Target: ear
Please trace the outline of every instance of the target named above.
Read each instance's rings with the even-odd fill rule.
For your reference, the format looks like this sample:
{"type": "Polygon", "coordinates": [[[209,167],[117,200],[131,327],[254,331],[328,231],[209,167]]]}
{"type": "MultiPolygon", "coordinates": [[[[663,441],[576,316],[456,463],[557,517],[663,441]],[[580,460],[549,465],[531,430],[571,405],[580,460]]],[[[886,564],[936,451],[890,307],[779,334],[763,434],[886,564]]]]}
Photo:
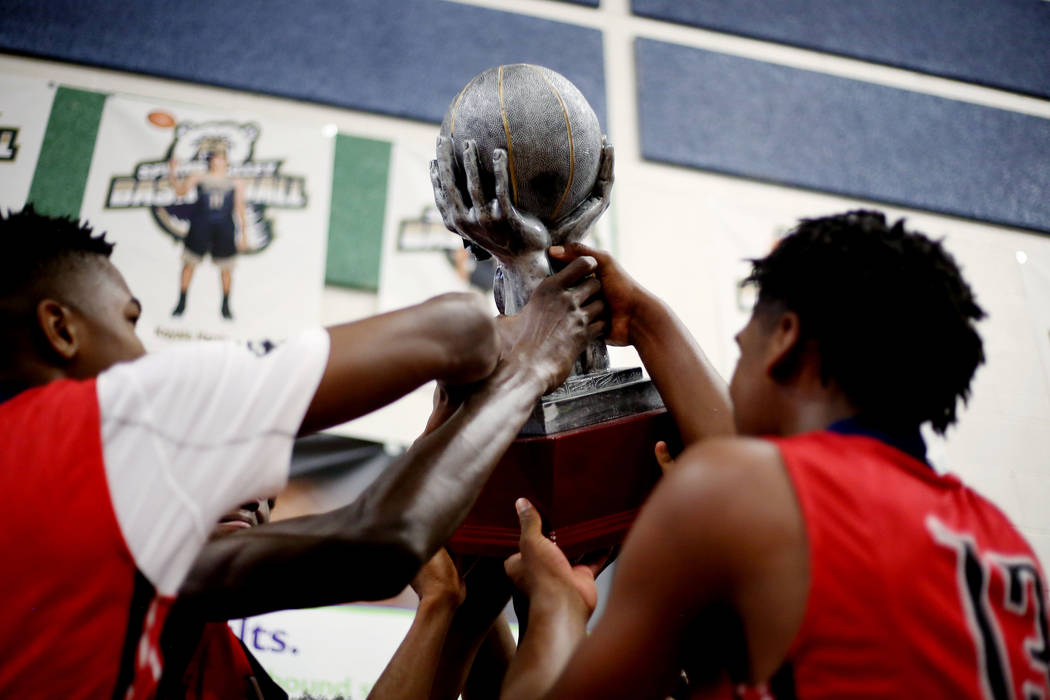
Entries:
{"type": "Polygon", "coordinates": [[[68,362],[74,359],[79,349],[79,335],[72,317],[72,309],[52,299],[44,299],[38,303],[36,310],[37,323],[46,341],[46,345],[60,358],[68,362]]]}
{"type": "Polygon", "coordinates": [[[802,353],[802,348],[799,317],[795,312],[788,310],[780,314],[769,334],[769,341],[767,345],[765,360],[765,368],[768,374],[778,381],[783,381],[789,378],[798,371],[802,353]]]}

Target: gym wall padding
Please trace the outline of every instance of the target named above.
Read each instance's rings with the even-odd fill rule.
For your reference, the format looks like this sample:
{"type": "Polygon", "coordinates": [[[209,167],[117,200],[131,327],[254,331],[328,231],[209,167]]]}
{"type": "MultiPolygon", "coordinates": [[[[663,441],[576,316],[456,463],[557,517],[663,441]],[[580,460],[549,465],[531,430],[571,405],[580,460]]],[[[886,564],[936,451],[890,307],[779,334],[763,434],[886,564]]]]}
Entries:
{"type": "Polygon", "coordinates": [[[638,15],[837,54],[1037,96],[1050,97],[1050,1],[1035,0],[631,0],[632,11],[638,15]]]}
{"type": "Polygon", "coordinates": [[[642,156],[647,159],[960,216],[1050,233],[1050,120],[1014,112],[652,40],[638,39],[635,43],[642,156]]]}
{"type": "Polygon", "coordinates": [[[591,103],[604,127],[605,96],[601,32],[596,29],[438,0],[318,0],[305,3],[265,0],[172,3],[168,0],[137,0],[127,3],[116,0],[7,0],[0,15],[0,50],[249,91],[438,123],[451,100],[473,75],[500,63],[529,62],[545,65],[565,75],[576,84],[591,103]]]}

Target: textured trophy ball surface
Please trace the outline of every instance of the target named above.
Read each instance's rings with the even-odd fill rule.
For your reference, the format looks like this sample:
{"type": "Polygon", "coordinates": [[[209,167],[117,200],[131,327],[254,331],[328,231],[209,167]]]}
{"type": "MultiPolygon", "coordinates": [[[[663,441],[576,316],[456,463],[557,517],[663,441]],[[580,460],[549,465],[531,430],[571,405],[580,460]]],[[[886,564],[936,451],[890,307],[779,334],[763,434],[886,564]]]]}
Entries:
{"type": "Polygon", "coordinates": [[[587,198],[596,183],[601,153],[601,130],[595,113],[578,89],[562,75],[545,67],[528,64],[513,64],[491,68],[472,78],[450,104],[441,127],[441,133],[452,138],[457,158],[457,182],[466,196],[465,175],[462,169],[462,150],[467,139],[477,143],[483,190],[487,198],[494,197],[493,152],[499,147],[507,152],[512,202],[520,209],[550,224],[570,213],[587,198]]]}

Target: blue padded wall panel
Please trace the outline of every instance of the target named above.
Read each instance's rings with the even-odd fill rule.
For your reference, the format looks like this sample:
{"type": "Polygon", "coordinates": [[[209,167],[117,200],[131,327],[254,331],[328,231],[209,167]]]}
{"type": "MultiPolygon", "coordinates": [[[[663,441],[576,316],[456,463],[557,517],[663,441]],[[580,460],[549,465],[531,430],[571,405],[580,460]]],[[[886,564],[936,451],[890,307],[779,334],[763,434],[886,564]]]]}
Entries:
{"type": "Polygon", "coordinates": [[[1050,120],[992,108],[652,40],[638,39],[635,45],[639,93],[639,118],[643,158],[923,209],[1050,233],[1050,120]]]}
{"type": "Polygon", "coordinates": [[[601,32],[595,29],[437,0],[317,0],[295,3],[278,0],[236,0],[174,3],[169,0],[92,0],[6,0],[0,16],[0,49],[62,60],[250,91],[439,123],[450,101],[474,74],[499,63],[529,62],[545,65],[570,78],[590,101],[604,126],[605,104],[601,32]]]}
{"type": "Polygon", "coordinates": [[[634,13],[644,16],[808,48],[1034,95],[1050,97],[1050,3],[1045,0],[631,0],[634,13]]]}

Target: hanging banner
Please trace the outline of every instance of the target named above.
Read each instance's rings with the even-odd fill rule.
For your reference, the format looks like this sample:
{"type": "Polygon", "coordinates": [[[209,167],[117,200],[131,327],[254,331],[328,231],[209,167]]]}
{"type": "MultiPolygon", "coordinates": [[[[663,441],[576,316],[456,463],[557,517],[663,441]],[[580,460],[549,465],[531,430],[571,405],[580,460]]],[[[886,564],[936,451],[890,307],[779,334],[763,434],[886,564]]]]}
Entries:
{"type": "MultiPolygon", "coordinates": [[[[493,316],[497,313],[491,294],[493,268],[491,262],[478,264],[463,247],[460,237],[446,229],[435,206],[429,174],[429,161],[434,157],[431,151],[403,143],[394,143],[390,150],[389,174],[379,274],[378,307],[382,312],[412,305],[446,292],[473,292],[488,300],[493,316]]],[[[340,434],[397,445],[407,445],[421,433],[432,407],[433,383],[428,383],[394,403],[335,429],[340,434]]]]}
{"type": "Polygon", "coordinates": [[[332,138],[319,129],[287,124],[251,115],[221,113],[191,106],[118,95],[108,97],[103,110],[80,215],[118,244],[112,259],[144,306],[139,331],[148,348],[192,339],[283,337],[319,322],[331,185],[332,138]]]}
{"type": "Polygon", "coordinates": [[[46,81],[12,76],[0,76],[0,210],[20,210],[27,200],[44,137],[56,90],[55,86],[46,81]]]}

